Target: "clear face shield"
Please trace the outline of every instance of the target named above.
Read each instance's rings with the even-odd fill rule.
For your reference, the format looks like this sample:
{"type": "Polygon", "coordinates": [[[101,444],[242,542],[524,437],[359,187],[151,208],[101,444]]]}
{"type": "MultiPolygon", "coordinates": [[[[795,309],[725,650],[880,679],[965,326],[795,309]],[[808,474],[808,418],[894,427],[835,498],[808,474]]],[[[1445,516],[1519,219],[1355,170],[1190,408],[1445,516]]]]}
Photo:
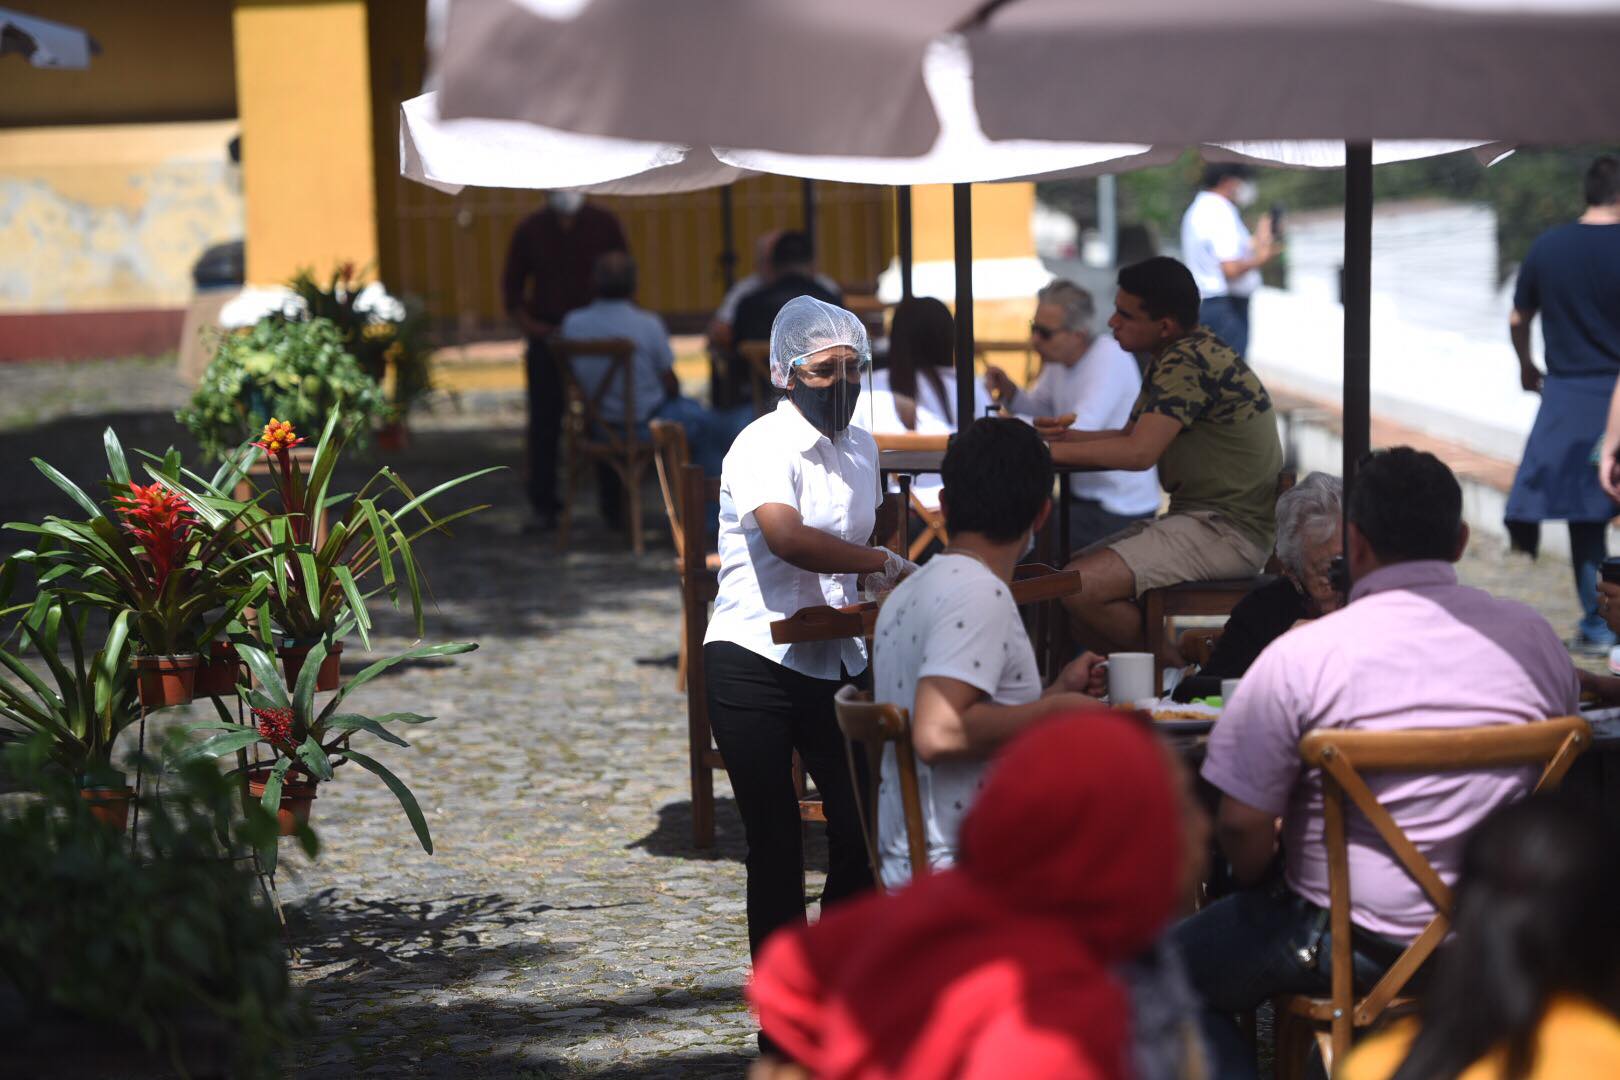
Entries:
{"type": "Polygon", "coordinates": [[[872,428],[872,376],[870,358],[849,346],[836,345],[794,361],[790,370],[789,398],[812,425],[830,438],[837,439],[852,426],[870,432],[872,428]]]}

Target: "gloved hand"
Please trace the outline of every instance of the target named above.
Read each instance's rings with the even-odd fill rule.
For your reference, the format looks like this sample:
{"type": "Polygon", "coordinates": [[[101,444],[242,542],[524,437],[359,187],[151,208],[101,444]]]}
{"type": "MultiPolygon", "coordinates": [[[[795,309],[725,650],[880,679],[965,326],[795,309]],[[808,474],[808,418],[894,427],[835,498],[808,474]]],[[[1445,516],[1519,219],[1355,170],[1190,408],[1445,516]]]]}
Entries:
{"type": "Polygon", "coordinates": [[[895,587],[902,580],[918,569],[917,564],[891,550],[884,548],[886,557],[883,569],[866,575],[862,585],[863,597],[869,601],[875,600],[895,587]]]}

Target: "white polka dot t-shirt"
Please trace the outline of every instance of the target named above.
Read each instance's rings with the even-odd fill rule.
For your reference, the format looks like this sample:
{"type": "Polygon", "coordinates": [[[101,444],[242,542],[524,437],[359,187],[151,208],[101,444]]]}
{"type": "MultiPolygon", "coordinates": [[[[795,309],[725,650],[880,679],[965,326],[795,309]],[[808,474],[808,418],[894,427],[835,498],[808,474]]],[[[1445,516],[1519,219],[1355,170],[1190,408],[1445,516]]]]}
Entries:
{"type": "MultiPolygon", "coordinates": [[[[914,710],[917,684],[925,677],[943,676],[973,685],[996,704],[1019,705],[1035,701],[1042,691],[1034,652],[1007,585],[977,559],[969,555],[939,554],[895,589],[880,612],[873,638],[874,699],[914,710]]],[[[980,787],[987,761],[918,762],[920,792],[930,863],[935,867],[950,866],[954,860],[960,823],[980,787]]],[[[887,748],[883,759],[879,799],[879,845],[884,885],[893,889],[910,878],[910,865],[896,763],[892,748],[887,748]]]]}

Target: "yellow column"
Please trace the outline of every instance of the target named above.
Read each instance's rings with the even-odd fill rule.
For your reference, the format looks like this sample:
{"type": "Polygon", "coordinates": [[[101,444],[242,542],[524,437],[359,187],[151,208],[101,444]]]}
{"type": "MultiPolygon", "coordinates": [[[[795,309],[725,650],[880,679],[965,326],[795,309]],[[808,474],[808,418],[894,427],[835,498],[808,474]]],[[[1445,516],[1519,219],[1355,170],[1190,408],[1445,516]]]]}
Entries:
{"type": "MultiPolygon", "coordinates": [[[[1032,183],[975,184],[972,194],[973,214],[973,247],[975,260],[1028,257],[1035,255],[1031,223],[1035,202],[1035,189],[1032,183]]],[[[914,261],[952,261],[954,238],[951,185],[930,185],[913,188],[913,235],[914,261]]]]}
{"type": "Polygon", "coordinates": [[[378,256],[369,55],[366,0],[235,0],[234,31],[238,108],[241,125],[246,229],[246,276],[250,284],[281,284],[305,266],[324,276],[339,261],[374,264],[378,256]]]}

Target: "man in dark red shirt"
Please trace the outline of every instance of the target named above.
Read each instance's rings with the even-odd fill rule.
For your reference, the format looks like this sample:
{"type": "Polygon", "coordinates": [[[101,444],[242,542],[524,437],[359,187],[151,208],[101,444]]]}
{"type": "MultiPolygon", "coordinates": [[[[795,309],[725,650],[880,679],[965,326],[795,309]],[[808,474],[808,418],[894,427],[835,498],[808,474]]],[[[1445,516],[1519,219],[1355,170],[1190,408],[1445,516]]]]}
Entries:
{"type": "Polygon", "coordinates": [[[527,337],[526,364],[528,407],[528,492],[540,528],[551,528],[560,507],[556,492],[558,443],[564,398],[560,374],[544,343],[569,311],[585,306],[593,299],[592,270],[598,256],[611,251],[629,251],[618,219],[608,211],[585,204],[584,196],[573,192],[551,192],[546,207],[525,218],[513,233],[501,279],[505,309],[527,337]]]}

